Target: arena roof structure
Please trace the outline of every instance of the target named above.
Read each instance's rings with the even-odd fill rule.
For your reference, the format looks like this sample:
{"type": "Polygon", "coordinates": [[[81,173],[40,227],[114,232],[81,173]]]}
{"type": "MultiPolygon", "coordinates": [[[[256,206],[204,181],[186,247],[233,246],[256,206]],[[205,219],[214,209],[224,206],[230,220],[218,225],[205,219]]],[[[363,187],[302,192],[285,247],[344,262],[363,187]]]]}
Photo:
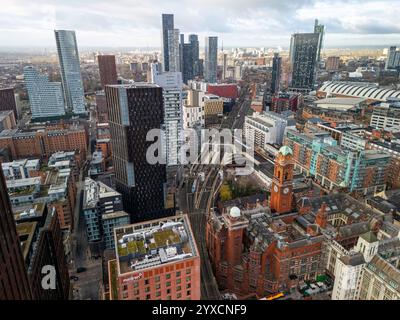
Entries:
{"type": "Polygon", "coordinates": [[[323,92],[327,94],[352,97],[356,97],[379,101],[386,101],[387,98],[400,98],[400,90],[386,89],[371,85],[354,85],[349,82],[331,81],[326,81],[318,90],[318,92],[323,92]]]}

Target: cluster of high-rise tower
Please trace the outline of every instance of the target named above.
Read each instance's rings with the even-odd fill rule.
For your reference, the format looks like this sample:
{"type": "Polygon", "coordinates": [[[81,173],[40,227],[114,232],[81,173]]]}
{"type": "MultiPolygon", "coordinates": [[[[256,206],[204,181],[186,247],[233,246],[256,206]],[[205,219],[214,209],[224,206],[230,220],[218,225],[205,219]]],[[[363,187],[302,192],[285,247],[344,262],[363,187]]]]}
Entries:
{"type": "Polygon", "coordinates": [[[204,76],[206,82],[212,83],[217,82],[217,64],[218,38],[214,36],[205,38],[205,55],[204,60],[199,58],[199,43],[198,36],[194,34],[189,34],[189,43],[185,43],[185,38],[184,34],[180,34],[180,31],[174,27],[174,14],[162,14],[162,63],[164,71],[178,72],[182,72],[182,78],[184,83],[198,76],[204,76]]]}

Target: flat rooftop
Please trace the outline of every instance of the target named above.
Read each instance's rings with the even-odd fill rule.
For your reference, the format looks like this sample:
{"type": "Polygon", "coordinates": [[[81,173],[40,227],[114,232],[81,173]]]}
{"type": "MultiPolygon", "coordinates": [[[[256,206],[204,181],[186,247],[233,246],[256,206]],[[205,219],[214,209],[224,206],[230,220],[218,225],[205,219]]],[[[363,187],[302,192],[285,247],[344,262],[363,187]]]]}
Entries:
{"type": "Polygon", "coordinates": [[[198,252],[187,215],[180,215],[130,225],[114,229],[114,234],[116,246],[116,258],[118,262],[118,274],[124,274],[155,267],[161,265],[192,258],[198,256],[198,252]]]}
{"type": "Polygon", "coordinates": [[[42,216],[46,205],[44,202],[38,202],[38,203],[15,206],[13,206],[14,219],[16,220],[16,221],[28,218],[37,217],[42,216]]]}
{"type": "Polygon", "coordinates": [[[126,84],[111,85],[107,85],[108,87],[119,88],[123,88],[127,89],[132,88],[156,88],[160,87],[159,85],[151,83],[145,82],[135,82],[126,84]]]}

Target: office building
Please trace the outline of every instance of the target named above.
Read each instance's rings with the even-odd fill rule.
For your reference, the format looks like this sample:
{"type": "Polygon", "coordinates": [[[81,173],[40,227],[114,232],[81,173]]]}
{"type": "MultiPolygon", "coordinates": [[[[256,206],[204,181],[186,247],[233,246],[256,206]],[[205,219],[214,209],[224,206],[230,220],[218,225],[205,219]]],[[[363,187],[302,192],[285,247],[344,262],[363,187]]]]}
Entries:
{"type": "Polygon", "coordinates": [[[223,107],[224,103],[222,99],[219,96],[211,94],[205,94],[203,98],[202,105],[203,103],[204,108],[204,112],[205,118],[212,116],[216,116],[224,114],[223,113],[223,107]]]}
{"type": "Polygon", "coordinates": [[[106,85],[110,85],[117,84],[117,73],[115,60],[115,56],[113,55],[98,55],[98,63],[99,67],[100,77],[101,84],[103,88],[104,89],[106,85]]]}
{"type": "Polygon", "coordinates": [[[64,93],[65,102],[70,111],[71,111],[75,114],[86,114],[85,105],[83,84],[81,76],[80,63],[75,31],[63,30],[55,30],[55,35],[60,66],[62,82],[64,93]]]}
{"type": "Polygon", "coordinates": [[[2,241],[0,241],[0,258],[2,262],[0,264],[0,300],[26,300],[32,298],[31,291],[25,266],[20,243],[16,228],[12,210],[8,194],[5,180],[2,172],[0,172],[0,232],[2,237],[2,241]]]}
{"type": "Polygon", "coordinates": [[[162,14],[162,60],[163,70],[166,71],[173,71],[169,69],[169,38],[168,31],[174,29],[174,15],[172,14],[162,14]]]}
{"type": "Polygon", "coordinates": [[[304,91],[309,91],[313,90],[314,86],[317,58],[318,60],[318,52],[320,44],[321,34],[319,33],[300,33],[298,34],[293,34],[291,39],[290,54],[290,59],[292,66],[292,78],[291,87],[293,90],[304,91]]]}
{"type": "Polygon", "coordinates": [[[271,111],[266,111],[261,113],[256,112],[251,116],[246,116],[244,124],[244,133],[247,141],[252,141],[255,147],[259,147],[263,149],[267,149],[267,144],[282,144],[285,133],[287,129],[295,127],[295,120],[292,118],[288,118],[281,114],[276,113],[271,111]]]}
{"type": "Polygon", "coordinates": [[[10,110],[13,111],[15,119],[17,120],[18,118],[18,114],[14,89],[12,88],[0,88],[0,111],[6,111],[10,110]]]}
{"type": "Polygon", "coordinates": [[[390,98],[385,102],[383,102],[378,105],[374,106],[373,112],[371,117],[370,124],[373,128],[381,129],[400,128],[400,98],[390,98]]]}
{"type": "Polygon", "coordinates": [[[173,30],[168,30],[168,55],[169,67],[168,71],[173,72],[179,72],[181,63],[180,58],[179,42],[180,36],[179,29],[171,29],[173,30]]]}
{"type": "Polygon", "coordinates": [[[116,259],[109,261],[109,276],[110,300],[200,300],[200,257],[187,215],[182,215],[125,226],[114,230],[116,247],[115,251],[116,259]]]}
{"type": "Polygon", "coordinates": [[[206,37],[205,40],[205,49],[204,72],[204,77],[206,82],[212,83],[216,83],[217,81],[217,69],[218,47],[218,37],[212,36],[214,37],[206,37]]]}
{"type": "Polygon", "coordinates": [[[281,58],[278,53],[274,53],[272,69],[271,89],[271,93],[274,94],[275,94],[279,93],[280,89],[281,66],[281,58]]]}
{"type": "Polygon", "coordinates": [[[165,142],[165,153],[168,166],[169,165],[177,165],[180,161],[179,156],[183,138],[183,134],[182,103],[182,74],[179,72],[165,72],[154,75],[154,83],[162,87],[163,92],[164,118],[165,142]]]}
{"type": "Polygon", "coordinates": [[[32,115],[32,119],[40,119],[65,115],[65,107],[61,83],[57,82],[49,82],[47,75],[38,74],[37,70],[29,66],[24,68],[24,76],[29,98],[32,115]]]}
{"type": "Polygon", "coordinates": [[[391,46],[388,51],[386,63],[385,64],[385,68],[386,70],[395,69],[399,70],[400,68],[400,49],[395,46],[391,46]]]}
{"type": "Polygon", "coordinates": [[[150,130],[155,129],[161,130],[164,124],[164,114],[163,91],[158,85],[138,82],[133,84],[106,86],[106,95],[109,118],[111,138],[113,149],[113,159],[116,190],[122,194],[124,210],[129,213],[132,222],[147,220],[169,215],[169,211],[165,209],[165,203],[166,165],[159,162],[151,164],[146,157],[149,147],[155,143],[146,140],[146,136],[150,130]]]}

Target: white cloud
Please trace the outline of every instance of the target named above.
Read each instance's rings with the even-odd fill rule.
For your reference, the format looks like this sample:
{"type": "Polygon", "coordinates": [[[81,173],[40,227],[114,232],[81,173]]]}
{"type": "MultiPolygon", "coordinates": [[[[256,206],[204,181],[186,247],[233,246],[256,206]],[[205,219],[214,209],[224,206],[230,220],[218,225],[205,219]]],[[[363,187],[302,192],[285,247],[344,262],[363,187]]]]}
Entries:
{"type": "Polygon", "coordinates": [[[225,46],[288,46],[291,32],[311,32],[313,28],[313,19],[318,18],[326,27],[326,45],[369,44],[376,40],[380,44],[395,44],[399,41],[400,29],[398,22],[400,11],[397,0],[334,1],[318,0],[298,0],[294,1],[274,0],[204,0],[200,1],[168,0],[42,0],[35,1],[27,0],[2,0],[0,8],[0,46],[54,46],[53,28],[76,30],[79,46],[160,46],[161,13],[175,13],[175,25],[183,33],[198,33],[201,40],[205,35],[216,35],[223,39],[225,46]]]}

